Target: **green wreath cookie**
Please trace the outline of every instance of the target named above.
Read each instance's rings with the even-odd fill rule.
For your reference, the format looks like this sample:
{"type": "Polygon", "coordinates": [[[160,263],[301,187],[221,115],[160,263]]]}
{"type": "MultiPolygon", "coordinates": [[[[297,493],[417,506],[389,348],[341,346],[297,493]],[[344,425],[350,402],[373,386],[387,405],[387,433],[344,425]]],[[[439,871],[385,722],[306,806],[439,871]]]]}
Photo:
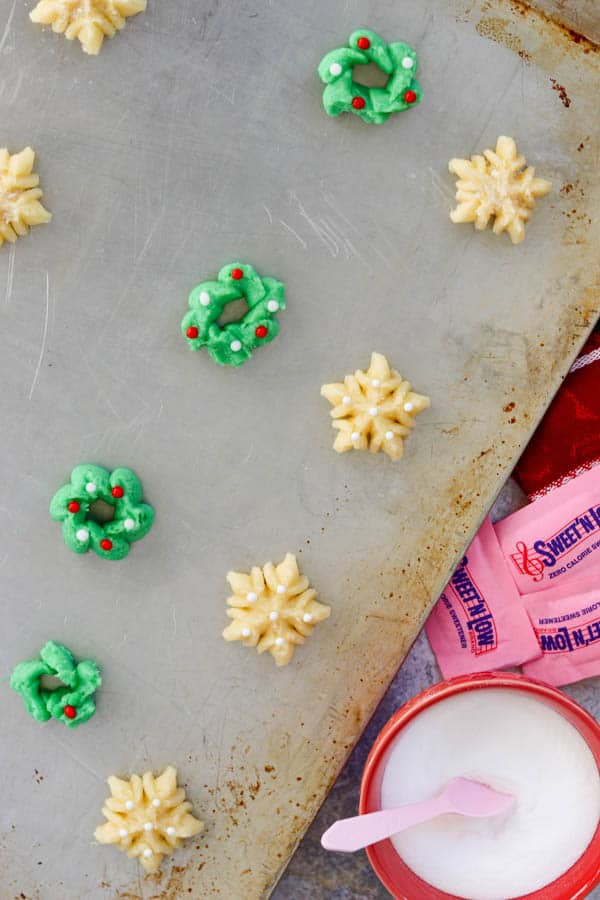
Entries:
{"type": "Polygon", "coordinates": [[[64,646],[53,641],[48,641],[40,652],[39,657],[19,663],[11,673],[10,686],[21,695],[27,712],[38,722],[45,722],[52,717],[61,721],[69,727],[73,728],[87,721],[95,713],[94,693],[101,683],[100,670],[96,663],[90,660],[84,660],[76,664],[70,650],[64,646]],[[41,687],[42,676],[52,676],[58,678],[63,684],[53,689],[41,687]]]}
{"type": "Polygon", "coordinates": [[[189,348],[195,351],[205,347],[214,361],[221,365],[239,366],[251,357],[253,351],[274,339],[280,330],[275,314],[285,308],[284,285],[272,277],[261,278],[249,264],[234,262],[222,268],[215,281],[208,281],[198,284],[189,295],[189,310],[182,320],[182,331],[188,342],[189,348]],[[228,303],[244,298],[248,307],[246,314],[238,321],[219,326],[218,321],[228,303]]]}
{"type": "Polygon", "coordinates": [[[103,558],[113,560],[121,559],[128,554],[131,543],[140,539],[151,529],[155,511],[147,504],[142,502],[142,486],[134,473],[126,468],[118,468],[110,472],[100,466],[81,464],[72,471],[70,483],[60,488],[53,497],[50,506],[50,515],[54,520],[61,521],[64,541],[71,550],[77,553],[85,553],[90,549],[103,558]],[[94,503],[99,500],[113,507],[114,513],[110,521],[103,523],[96,521],[90,511],[94,503]]]}
{"type": "Polygon", "coordinates": [[[319,77],[326,85],[323,94],[323,105],[328,115],[335,116],[345,112],[352,112],[368,123],[379,124],[385,122],[391,113],[402,111],[420,102],[422,95],[421,88],[415,77],[418,62],[416,53],[408,44],[401,42],[388,44],[375,32],[361,28],[350,36],[347,47],[342,47],[329,52],[322,60],[318,68],[319,77]],[[353,66],[374,63],[389,77],[385,87],[369,87],[356,83],[353,79],[353,66]]]}

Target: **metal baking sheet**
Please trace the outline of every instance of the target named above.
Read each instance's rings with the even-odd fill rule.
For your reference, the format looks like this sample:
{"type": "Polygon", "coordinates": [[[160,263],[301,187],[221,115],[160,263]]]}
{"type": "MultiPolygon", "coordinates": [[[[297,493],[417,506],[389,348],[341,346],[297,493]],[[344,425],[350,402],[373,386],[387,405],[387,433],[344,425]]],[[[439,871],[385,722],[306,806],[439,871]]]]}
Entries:
{"type": "Polygon", "coordinates": [[[529,436],[598,314],[598,55],[593,44],[526,7],[503,0],[383,0],[155,1],[95,58],[27,19],[32,4],[0,0],[0,142],[15,151],[31,143],[53,222],[0,252],[2,471],[0,578],[5,615],[1,645],[3,748],[1,895],[52,900],[195,896],[245,900],[267,895],[404,656],[448,574],[529,436]],[[239,370],[223,369],[186,348],[178,329],[191,287],[236,257],[286,282],[288,303],[279,338],[239,370]],[[223,642],[227,570],[278,559],[291,550],[333,613],[285,670],[276,671],[271,659],[223,642]],[[174,763],[207,830],[149,879],[121,853],[93,843],[109,774],[156,769],[174,763]],[[411,43],[420,53],[424,103],[378,127],[323,114],[315,69],[321,57],[362,24],[411,43]],[[154,530],[119,564],[69,553],[46,508],[75,463],[132,466],[157,512],[154,530]],[[381,454],[336,454],[321,385],[367,364],[376,348],[432,399],[397,465],[381,454]],[[523,245],[448,222],[454,188],[446,162],[494,144],[499,134],[514,135],[528,161],[556,187],[539,202],[523,245]],[[35,653],[50,636],[101,663],[105,677],[95,718],[75,732],[30,720],[7,684],[11,666],[35,653]]]}

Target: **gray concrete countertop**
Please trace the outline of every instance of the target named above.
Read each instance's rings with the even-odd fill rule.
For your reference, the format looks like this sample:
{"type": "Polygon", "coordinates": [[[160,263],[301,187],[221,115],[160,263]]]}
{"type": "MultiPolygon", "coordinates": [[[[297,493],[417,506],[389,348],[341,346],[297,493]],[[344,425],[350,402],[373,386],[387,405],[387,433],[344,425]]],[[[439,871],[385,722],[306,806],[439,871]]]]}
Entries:
{"type": "MultiPolygon", "coordinates": [[[[426,637],[423,631],[415,643],[313,823],[272,895],[272,900],[384,900],[390,896],[374,875],[365,853],[347,854],[326,853],[320,846],[320,836],[334,820],[356,814],[362,769],[372,745],[379,731],[396,710],[418,693],[441,679],[441,675],[426,637]]],[[[596,717],[600,718],[600,678],[593,678],[567,687],[565,691],[596,717]]],[[[509,481],[499,496],[492,511],[493,520],[498,520],[525,503],[524,498],[514,481],[509,481]]],[[[594,900],[600,900],[600,886],[587,895],[594,900]]]]}

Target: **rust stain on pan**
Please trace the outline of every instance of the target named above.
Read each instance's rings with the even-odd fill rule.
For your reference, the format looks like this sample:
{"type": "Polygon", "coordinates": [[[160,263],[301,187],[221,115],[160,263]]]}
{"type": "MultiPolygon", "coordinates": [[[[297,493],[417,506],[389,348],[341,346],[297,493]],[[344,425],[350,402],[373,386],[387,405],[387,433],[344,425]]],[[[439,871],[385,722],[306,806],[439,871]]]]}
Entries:
{"type": "MultiPolygon", "coordinates": [[[[514,21],[517,16],[530,18],[535,16],[542,27],[554,30],[559,37],[576,45],[581,53],[598,53],[598,45],[591,35],[587,35],[577,30],[570,25],[567,18],[568,8],[563,6],[564,16],[558,17],[549,13],[550,4],[533,0],[484,0],[479,4],[473,4],[471,8],[476,11],[477,5],[482,15],[492,10],[504,15],[509,13],[514,21]]],[[[600,24],[596,17],[596,25],[600,24]]]]}
{"type": "Polygon", "coordinates": [[[557,92],[562,103],[565,108],[569,108],[571,104],[571,101],[566,91],[565,87],[558,82],[555,78],[551,77],[550,81],[552,85],[552,89],[557,92]]]}
{"type": "MultiPolygon", "coordinates": [[[[518,32],[518,17],[527,15],[534,18],[534,23],[540,34],[551,41],[555,50],[559,50],[559,54],[550,52],[548,47],[545,57],[536,57],[536,64],[543,68],[549,69],[557,62],[564,51],[565,37],[571,44],[574,52],[592,54],[598,59],[598,46],[584,36],[580,35],[563,25],[554,23],[540,11],[530,9],[511,0],[510,8],[500,7],[504,14],[483,15],[476,24],[476,30],[482,36],[493,40],[516,53],[527,63],[531,62],[532,53],[523,46],[522,39],[518,32]]],[[[566,90],[556,79],[551,78],[553,89],[557,91],[562,102],[568,108],[571,102],[566,90]]]]}
{"type": "MultiPolygon", "coordinates": [[[[526,18],[528,31],[532,28],[543,41],[543,45],[535,50],[535,61],[537,65],[548,70],[566,52],[589,55],[598,60],[599,47],[594,41],[560,21],[556,20],[535,4],[530,5],[520,0],[483,0],[481,4],[473,3],[465,4],[468,12],[480,18],[474,23],[478,33],[510,49],[527,62],[531,61],[532,51],[523,46],[522,23],[526,18]],[[552,48],[559,51],[558,55],[551,52],[552,48]]],[[[568,108],[570,101],[566,89],[553,78],[553,87],[558,93],[564,105],[568,108]]]]}
{"type": "Polygon", "coordinates": [[[548,22],[555,26],[565,33],[567,37],[576,44],[581,45],[589,52],[597,47],[600,37],[600,24],[596,0],[583,0],[583,3],[575,3],[570,0],[521,0],[511,0],[517,6],[532,8],[548,22]]]}

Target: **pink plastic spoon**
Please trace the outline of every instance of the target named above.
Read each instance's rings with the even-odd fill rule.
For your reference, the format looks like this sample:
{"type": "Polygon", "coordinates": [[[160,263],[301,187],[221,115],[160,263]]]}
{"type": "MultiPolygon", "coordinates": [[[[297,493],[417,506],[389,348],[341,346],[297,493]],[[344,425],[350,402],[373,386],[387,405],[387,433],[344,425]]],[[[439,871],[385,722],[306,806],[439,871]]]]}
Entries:
{"type": "Polygon", "coordinates": [[[389,837],[412,826],[444,814],[453,813],[474,817],[485,817],[499,814],[508,810],[514,801],[513,795],[501,793],[479,782],[460,777],[450,780],[440,793],[432,798],[398,807],[339,820],[322,835],[321,844],[326,850],[353,852],[389,837]]]}

